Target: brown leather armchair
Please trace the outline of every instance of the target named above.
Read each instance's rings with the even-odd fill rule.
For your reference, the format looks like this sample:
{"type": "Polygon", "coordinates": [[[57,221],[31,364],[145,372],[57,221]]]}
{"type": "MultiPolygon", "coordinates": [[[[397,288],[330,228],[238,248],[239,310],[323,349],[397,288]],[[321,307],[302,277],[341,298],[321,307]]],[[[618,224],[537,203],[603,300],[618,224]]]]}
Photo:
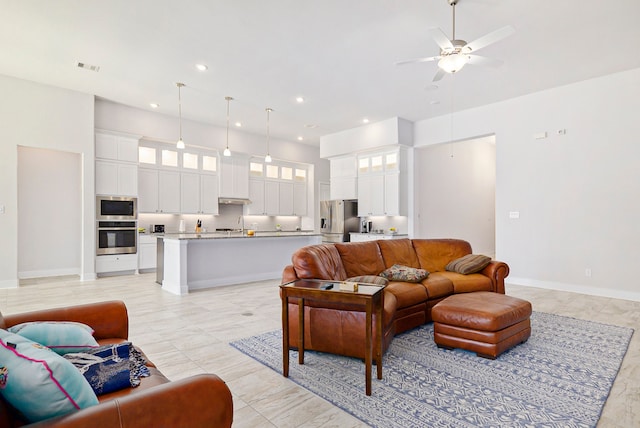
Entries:
{"type": "MultiPolygon", "coordinates": [[[[128,388],[111,393],[98,396],[99,404],[61,417],[50,419],[29,425],[29,427],[105,427],[139,427],[143,426],[164,427],[231,427],[233,416],[233,407],[232,396],[226,384],[215,374],[203,374],[173,382],[170,381],[149,361],[151,376],[141,379],[141,384],[135,388],[128,388]]],[[[91,304],[44,310],[4,316],[0,313],[0,328],[5,329],[14,325],[31,321],[73,321],[87,324],[95,330],[94,335],[99,344],[120,343],[128,340],[128,316],[126,306],[121,301],[111,301],[91,304]]],[[[0,398],[0,428],[22,426],[26,424],[4,399],[0,398]]]]}

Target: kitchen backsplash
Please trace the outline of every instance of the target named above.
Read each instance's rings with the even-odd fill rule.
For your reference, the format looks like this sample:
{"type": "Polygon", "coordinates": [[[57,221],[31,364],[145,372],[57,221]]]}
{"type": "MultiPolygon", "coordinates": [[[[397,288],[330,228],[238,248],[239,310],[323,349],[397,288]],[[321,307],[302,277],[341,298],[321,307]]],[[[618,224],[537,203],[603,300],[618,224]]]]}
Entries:
{"type": "MultiPolygon", "coordinates": [[[[138,227],[143,227],[150,233],[150,226],[156,224],[164,224],[166,233],[178,233],[180,220],[185,220],[185,230],[188,232],[194,231],[198,219],[202,221],[202,225],[203,231],[211,232],[217,229],[238,229],[242,227],[242,222],[239,221],[243,211],[241,205],[219,205],[219,215],[189,214],[139,214],[138,219],[138,227]]],[[[244,228],[247,229],[253,228],[259,231],[275,231],[278,223],[283,231],[288,231],[295,230],[301,226],[301,220],[299,217],[287,216],[254,216],[244,215],[244,228]]]]}

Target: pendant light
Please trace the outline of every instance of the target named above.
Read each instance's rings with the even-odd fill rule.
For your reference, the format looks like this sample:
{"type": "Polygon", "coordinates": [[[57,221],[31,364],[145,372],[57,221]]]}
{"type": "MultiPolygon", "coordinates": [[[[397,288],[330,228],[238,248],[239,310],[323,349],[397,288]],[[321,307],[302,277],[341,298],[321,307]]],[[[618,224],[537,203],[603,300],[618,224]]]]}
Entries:
{"type": "Polygon", "coordinates": [[[179,149],[183,149],[185,148],[185,144],[182,138],[182,133],[181,112],[181,88],[185,86],[185,84],[179,82],[175,84],[178,88],[178,92],[179,118],[179,140],[177,141],[176,148],[179,149]]]}
{"type": "Polygon", "coordinates": [[[267,153],[264,159],[265,163],[270,163],[272,162],[272,158],[271,158],[269,149],[270,143],[270,113],[274,110],[270,108],[266,108],[265,110],[267,114],[267,153]]]}
{"type": "Polygon", "coordinates": [[[230,101],[234,99],[230,96],[226,96],[225,99],[227,102],[227,106],[226,127],[226,147],[224,150],[223,155],[227,157],[231,156],[231,153],[229,147],[229,109],[230,101]]]}

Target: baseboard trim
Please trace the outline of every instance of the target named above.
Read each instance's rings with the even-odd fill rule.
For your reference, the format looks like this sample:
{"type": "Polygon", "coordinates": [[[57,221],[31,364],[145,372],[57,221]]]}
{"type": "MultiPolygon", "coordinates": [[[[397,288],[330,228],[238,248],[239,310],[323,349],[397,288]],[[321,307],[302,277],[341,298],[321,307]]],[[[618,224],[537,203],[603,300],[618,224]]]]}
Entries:
{"type": "Polygon", "coordinates": [[[19,283],[18,279],[11,279],[9,280],[0,280],[0,289],[9,288],[18,288],[19,283]]]}
{"type": "Polygon", "coordinates": [[[594,287],[577,284],[573,284],[550,281],[543,281],[529,278],[513,277],[511,276],[505,279],[505,284],[509,284],[532,287],[583,294],[604,297],[627,300],[634,301],[640,301],[640,293],[614,289],[606,289],[598,287],[594,287]]]}
{"type": "Polygon", "coordinates": [[[24,271],[18,272],[18,279],[28,279],[37,278],[52,277],[74,275],[80,275],[80,268],[66,268],[64,269],[36,270],[37,271],[24,271]]]}

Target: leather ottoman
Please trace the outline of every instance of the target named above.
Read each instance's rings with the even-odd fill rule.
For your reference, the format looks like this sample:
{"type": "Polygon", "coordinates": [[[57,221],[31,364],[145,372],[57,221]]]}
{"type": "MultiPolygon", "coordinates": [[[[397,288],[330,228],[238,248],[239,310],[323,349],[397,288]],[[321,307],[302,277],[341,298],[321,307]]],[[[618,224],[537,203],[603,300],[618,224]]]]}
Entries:
{"type": "Polygon", "coordinates": [[[521,299],[492,292],[474,292],[454,295],[446,298],[432,308],[432,318],[434,322],[434,339],[438,347],[448,349],[459,348],[474,352],[481,357],[494,359],[504,352],[521,343],[525,342],[531,335],[530,320],[532,309],[530,302],[521,299]]]}

